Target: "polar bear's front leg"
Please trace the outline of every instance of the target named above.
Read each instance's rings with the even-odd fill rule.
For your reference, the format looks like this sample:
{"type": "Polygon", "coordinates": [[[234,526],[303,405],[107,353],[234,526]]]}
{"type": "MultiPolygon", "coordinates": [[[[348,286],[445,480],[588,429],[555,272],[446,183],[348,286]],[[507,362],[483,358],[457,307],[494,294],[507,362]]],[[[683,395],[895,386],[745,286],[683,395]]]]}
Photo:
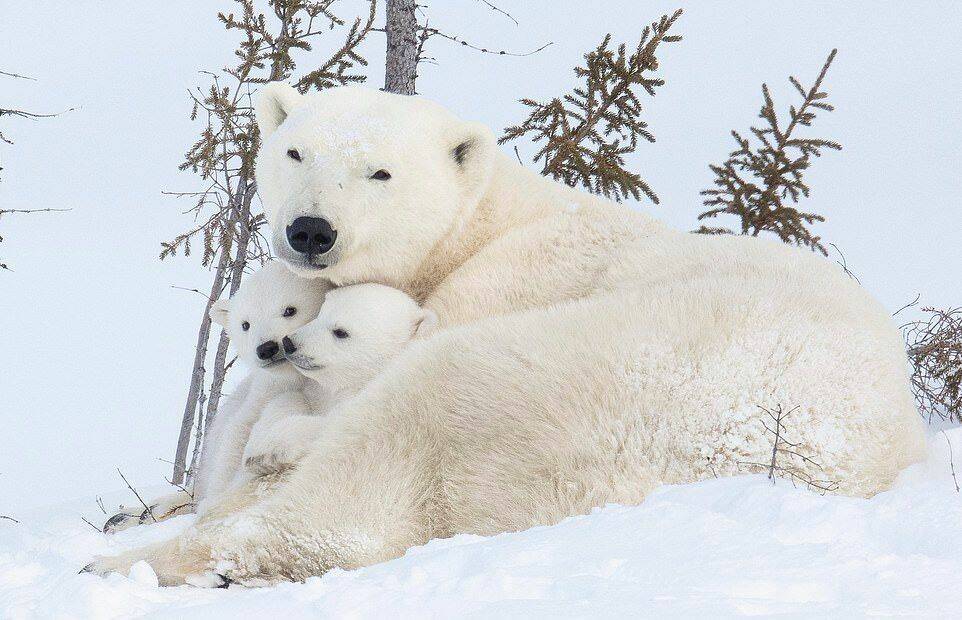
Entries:
{"type": "Polygon", "coordinates": [[[439,445],[429,425],[422,422],[419,410],[406,406],[412,398],[393,398],[397,390],[387,386],[388,397],[361,397],[333,415],[315,450],[308,454],[271,496],[248,509],[223,518],[223,530],[207,534],[214,563],[227,579],[244,584],[270,583],[281,579],[299,581],[324,573],[334,567],[352,569],[398,557],[412,546],[426,543],[430,538],[450,534],[437,517],[441,509],[434,506],[439,496],[439,445]]]}
{"type": "Polygon", "coordinates": [[[308,454],[321,434],[325,421],[323,417],[300,415],[294,415],[271,421],[266,420],[255,425],[244,451],[243,460],[244,466],[250,475],[254,476],[281,471],[292,467],[308,454]]]}
{"type": "Polygon", "coordinates": [[[224,578],[217,579],[216,563],[212,561],[212,553],[209,546],[205,546],[202,537],[191,536],[187,535],[146,547],[135,549],[116,556],[104,556],[98,557],[84,567],[81,572],[87,572],[102,576],[112,573],[128,574],[132,566],[141,561],[146,561],[157,575],[159,584],[163,586],[176,586],[191,583],[205,583],[209,585],[219,585],[226,582],[224,578]]]}

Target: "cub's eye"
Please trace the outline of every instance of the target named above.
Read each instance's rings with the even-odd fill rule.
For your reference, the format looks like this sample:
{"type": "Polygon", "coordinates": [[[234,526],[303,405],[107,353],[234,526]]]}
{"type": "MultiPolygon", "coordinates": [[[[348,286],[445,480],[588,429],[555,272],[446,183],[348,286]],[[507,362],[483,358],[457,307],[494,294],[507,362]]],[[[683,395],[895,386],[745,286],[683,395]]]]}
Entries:
{"type": "Polygon", "coordinates": [[[290,317],[295,315],[297,311],[298,310],[294,307],[287,307],[284,311],[283,313],[283,317],[290,317]]]}
{"type": "Polygon", "coordinates": [[[243,321],[241,325],[243,331],[248,331],[250,328],[250,323],[246,321],[243,321]]]}
{"type": "Polygon", "coordinates": [[[391,174],[387,171],[382,169],[375,172],[370,178],[375,180],[384,181],[391,179],[391,174]]]}
{"type": "Polygon", "coordinates": [[[349,333],[343,329],[339,328],[335,328],[337,329],[332,330],[332,334],[339,339],[345,339],[349,337],[349,333]]]}
{"type": "Polygon", "coordinates": [[[295,149],[290,149],[287,151],[287,155],[292,159],[299,162],[302,160],[300,153],[295,149]]]}

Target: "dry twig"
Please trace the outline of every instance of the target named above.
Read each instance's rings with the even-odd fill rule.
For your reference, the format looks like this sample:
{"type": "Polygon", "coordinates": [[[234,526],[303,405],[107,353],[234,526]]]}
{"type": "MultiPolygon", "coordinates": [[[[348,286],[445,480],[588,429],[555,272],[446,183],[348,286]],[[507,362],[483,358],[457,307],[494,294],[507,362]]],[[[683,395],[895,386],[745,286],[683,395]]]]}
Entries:
{"type": "Polygon", "coordinates": [[[119,468],[116,468],[119,474],[127,486],[134,494],[144,508],[146,513],[150,516],[153,522],[157,522],[157,520],[154,516],[149,505],[146,503],[138,492],[130,483],[119,468]]]}
{"type": "Polygon", "coordinates": [[[916,403],[921,414],[930,421],[936,417],[953,421],[962,421],[962,307],[941,309],[933,307],[922,307],[923,318],[905,323],[901,327],[912,369],[911,381],[916,403]]]}
{"type": "Polygon", "coordinates": [[[952,444],[946,432],[943,429],[942,433],[945,438],[947,444],[949,449],[949,457],[950,467],[951,473],[955,487],[956,493],[960,492],[960,488],[958,480],[956,476],[954,465],[954,453],[952,444]]]}

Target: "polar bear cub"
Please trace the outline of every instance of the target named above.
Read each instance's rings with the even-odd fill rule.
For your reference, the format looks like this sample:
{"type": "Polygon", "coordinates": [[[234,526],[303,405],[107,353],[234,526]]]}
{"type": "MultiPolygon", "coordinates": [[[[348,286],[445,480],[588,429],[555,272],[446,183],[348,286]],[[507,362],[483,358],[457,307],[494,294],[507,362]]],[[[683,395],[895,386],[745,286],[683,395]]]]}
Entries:
{"type": "Polygon", "coordinates": [[[283,354],[297,372],[310,381],[317,396],[315,401],[307,404],[298,401],[296,394],[274,399],[251,432],[243,460],[250,477],[278,471],[294,465],[308,453],[329,422],[323,414],[360,392],[400,352],[415,338],[429,335],[438,320],[433,312],[420,307],[415,300],[399,290],[379,284],[367,283],[335,289],[327,293],[317,318],[282,339],[283,354]],[[309,408],[312,415],[299,414],[309,408]]]}
{"type": "Polygon", "coordinates": [[[157,498],[150,502],[150,509],[121,507],[121,512],[111,517],[104,526],[104,532],[118,531],[147,521],[158,520],[188,512],[196,506],[200,512],[229,487],[242,468],[242,455],[254,425],[276,399],[282,399],[290,412],[293,403],[301,406],[300,413],[308,413],[305,394],[312,392],[312,383],[294,370],[282,353],[281,339],[316,317],[330,284],[323,280],[298,278],[279,262],[272,261],[244,279],[243,284],[231,298],[218,300],[211,306],[210,319],[225,329],[240,361],[252,370],[222,403],[216,417],[209,426],[194,484],[192,496],[183,491],[157,498]]]}

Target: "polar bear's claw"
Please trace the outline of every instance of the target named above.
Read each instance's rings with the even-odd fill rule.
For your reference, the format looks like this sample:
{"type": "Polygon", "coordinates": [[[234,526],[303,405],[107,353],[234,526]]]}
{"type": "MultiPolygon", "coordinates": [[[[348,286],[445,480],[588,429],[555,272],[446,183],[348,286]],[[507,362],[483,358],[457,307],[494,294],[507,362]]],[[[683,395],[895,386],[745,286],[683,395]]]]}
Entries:
{"type": "Polygon", "coordinates": [[[110,534],[124,530],[137,525],[142,524],[145,520],[143,514],[136,514],[128,512],[120,512],[107,519],[102,528],[102,532],[106,534],[110,534]]]}

